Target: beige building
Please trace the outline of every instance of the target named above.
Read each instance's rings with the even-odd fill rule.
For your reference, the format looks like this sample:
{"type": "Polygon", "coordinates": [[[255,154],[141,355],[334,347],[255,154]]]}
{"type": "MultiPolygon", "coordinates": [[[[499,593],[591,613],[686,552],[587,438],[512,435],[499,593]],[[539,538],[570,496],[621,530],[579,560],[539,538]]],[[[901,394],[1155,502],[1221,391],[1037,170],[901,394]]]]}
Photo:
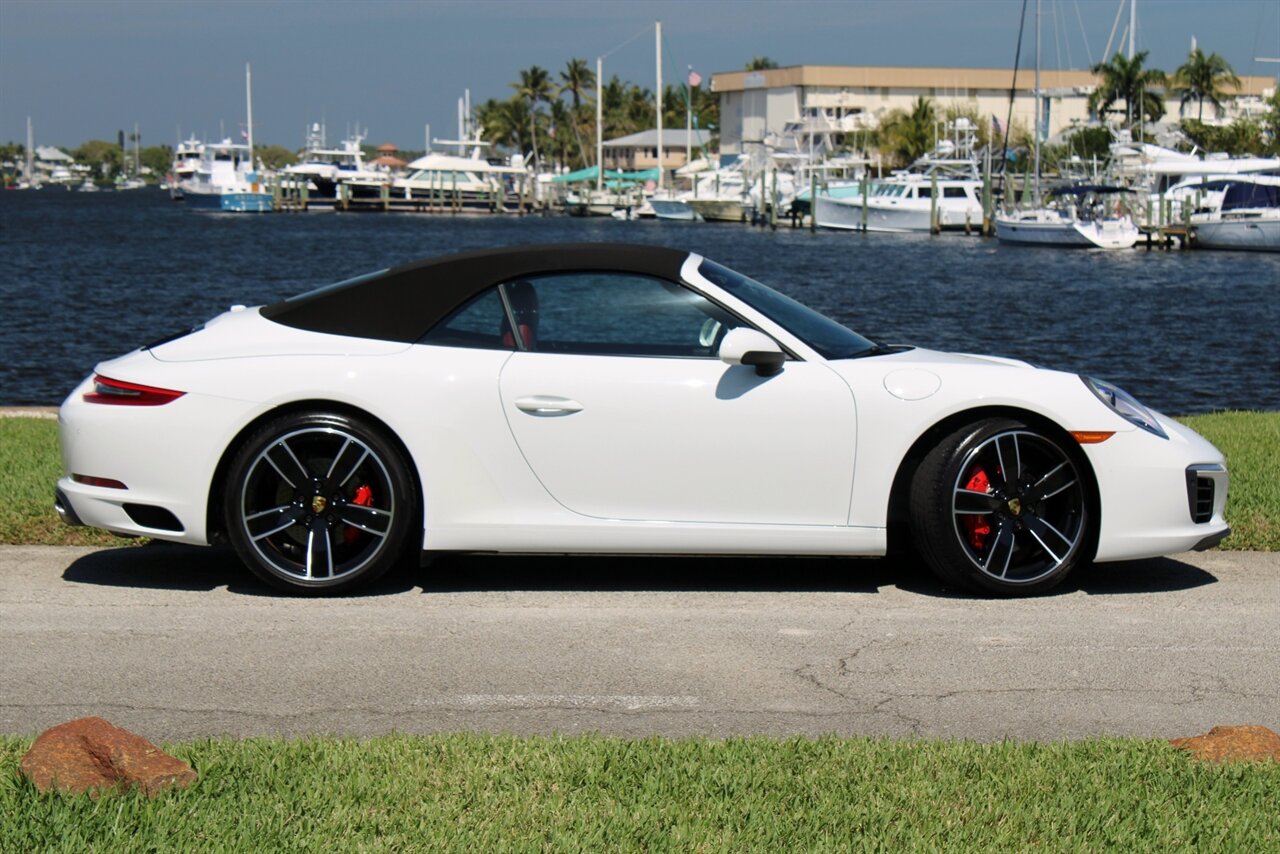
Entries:
{"type": "MultiPolygon", "coordinates": [[[[720,149],[723,154],[744,154],[752,143],[783,134],[788,124],[800,123],[803,128],[848,134],[876,126],[885,114],[894,109],[909,110],[919,96],[931,98],[940,109],[953,105],[973,111],[985,122],[995,118],[1002,129],[1008,119],[1012,69],[865,67],[801,65],[767,70],[725,72],[712,75],[710,89],[720,95],[720,149]]],[[[1041,71],[1041,86],[1044,96],[1044,131],[1048,137],[1090,120],[1086,101],[1098,82],[1092,72],[1077,70],[1041,71]]],[[[1019,68],[1012,122],[1029,130],[1035,125],[1034,68],[1019,68]]],[[[1273,77],[1241,77],[1241,101],[1267,96],[1275,90],[1273,77]]],[[[1167,105],[1167,117],[1177,118],[1177,100],[1167,105]]]]}
{"type": "MultiPolygon", "coordinates": [[[[605,170],[636,171],[646,170],[658,166],[656,128],[622,137],[605,140],[602,145],[605,170]]],[[[667,171],[679,168],[686,163],[687,144],[696,150],[706,145],[708,135],[706,131],[664,128],[662,140],[664,154],[662,164],[667,171]]]]}

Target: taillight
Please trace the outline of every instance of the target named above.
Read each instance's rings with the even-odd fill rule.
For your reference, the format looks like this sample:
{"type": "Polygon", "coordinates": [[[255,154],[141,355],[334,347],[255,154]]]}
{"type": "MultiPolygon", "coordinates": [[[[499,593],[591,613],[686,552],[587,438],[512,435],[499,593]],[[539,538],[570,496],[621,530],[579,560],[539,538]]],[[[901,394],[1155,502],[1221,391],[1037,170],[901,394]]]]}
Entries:
{"type": "Polygon", "coordinates": [[[166,404],[184,395],[185,392],[171,390],[121,381],[98,375],[94,379],[94,390],[84,395],[84,401],[91,403],[140,406],[156,406],[166,404]]]}

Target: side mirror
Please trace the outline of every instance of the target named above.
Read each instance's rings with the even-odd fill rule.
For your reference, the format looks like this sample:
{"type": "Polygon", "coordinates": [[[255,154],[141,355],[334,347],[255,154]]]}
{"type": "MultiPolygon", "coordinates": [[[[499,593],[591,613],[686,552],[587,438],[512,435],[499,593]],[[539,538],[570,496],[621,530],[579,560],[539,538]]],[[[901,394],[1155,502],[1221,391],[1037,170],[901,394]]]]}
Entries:
{"type": "Polygon", "coordinates": [[[728,332],[722,340],[719,351],[719,359],[728,364],[754,366],[758,375],[768,377],[781,372],[786,356],[776,342],[766,335],[756,330],[740,326],[728,332]]]}

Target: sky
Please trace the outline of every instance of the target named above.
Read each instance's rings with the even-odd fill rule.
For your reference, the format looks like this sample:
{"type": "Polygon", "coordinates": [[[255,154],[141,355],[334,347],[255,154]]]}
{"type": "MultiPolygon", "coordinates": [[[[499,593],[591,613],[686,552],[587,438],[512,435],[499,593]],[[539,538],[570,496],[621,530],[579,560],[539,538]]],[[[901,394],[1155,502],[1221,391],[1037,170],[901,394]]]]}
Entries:
{"type": "MultiPolygon", "coordinates": [[[[357,125],[368,130],[368,142],[421,150],[427,123],[436,139],[457,134],[457,100],[469,87],[473,105],[489,98],[508,98],[521,69],[540,64],[556,78],[569,59],[604,57],[604,75],[655,87],[655,20],[663,23],[664,80],[682,79],[690,65],[708,80],[713,72],[739,70],[754,57],[767,56],[781,64],[1012,67],[1023,0],[458,0],[0,0],[0,141],[25,141],[27,116],[34,122],[37,143],[73,147],[89,139],[115,139],[117,131],[139,125],[144,145],[176,142],[179,133],[207,139],[238,134],[245,115],[245,63],[253,64],[254,142],[302,148],[307,123],[324,120],[332,143],[357,125]]],[[[1138,0],[1137,49],[1150,51],[1149,64],[1171,71],[1184,61],[1194,35],[1203,50],[1222,54],[1239,74],[1277,75],[1280,64],[1256,62],[1255,57],[1280,57],[1280,0],[1138,0]]],[[[1083,68],[1101,58],[1122,0],[1041,0],[1043,68],[1083,68]]],[[[1023,67],[1032,63],[1034,0],[1030,0],[1023,67]]],[[[1128,22],[1126,9],[1115,38],[1128,22]]]]}

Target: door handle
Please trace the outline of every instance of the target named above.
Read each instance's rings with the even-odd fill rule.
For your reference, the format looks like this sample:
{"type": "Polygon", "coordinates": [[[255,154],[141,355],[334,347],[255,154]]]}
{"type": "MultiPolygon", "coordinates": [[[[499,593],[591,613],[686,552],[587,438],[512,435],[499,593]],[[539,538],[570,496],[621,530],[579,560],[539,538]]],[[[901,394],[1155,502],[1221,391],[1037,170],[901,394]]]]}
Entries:
{"type": "Polygon", "coordinates": [[[550,417],[570,415],[582,410],[583,406],[577,401],[561,397],[545,395],[534,395],[519,398],[514,401],[515,406],[522,411],[532,415],[543,417],[550,417]]]}

